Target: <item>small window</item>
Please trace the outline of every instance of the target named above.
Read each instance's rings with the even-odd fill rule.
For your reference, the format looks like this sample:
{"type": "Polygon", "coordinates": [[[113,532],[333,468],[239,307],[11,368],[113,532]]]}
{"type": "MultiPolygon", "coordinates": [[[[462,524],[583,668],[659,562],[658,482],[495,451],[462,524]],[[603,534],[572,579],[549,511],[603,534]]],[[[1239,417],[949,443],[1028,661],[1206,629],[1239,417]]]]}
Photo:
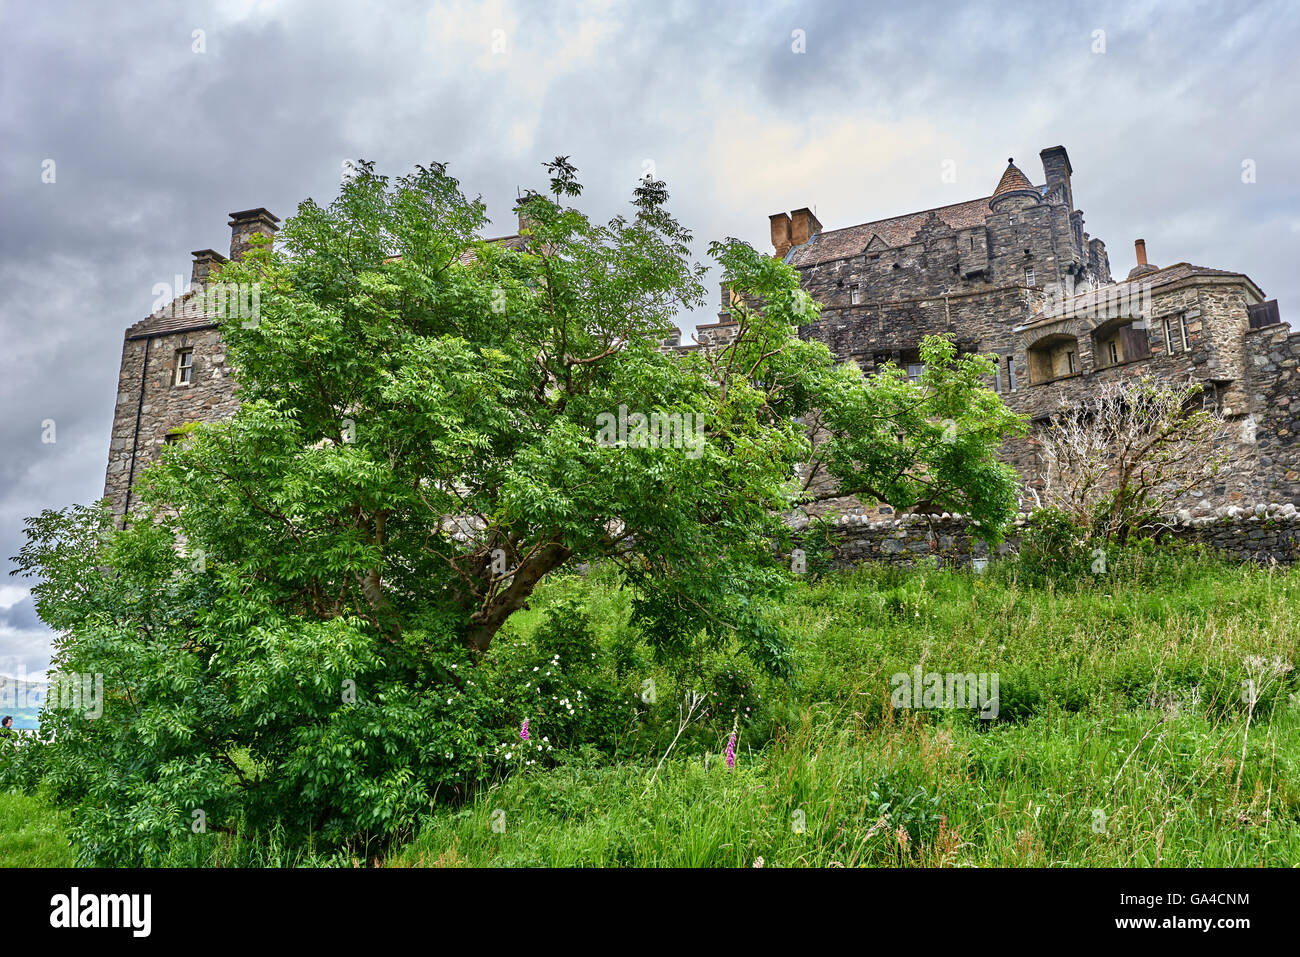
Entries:
{"type": "Polygon", "coordinates": [[[165,437],[165,443],[169,445],[175,444],[181,441],[185,438],[185,433],[178,431],[170,431],[165,437]]]}
{"type": "Polygon", "coordinates": [[[1026,268],[1025,273],[1025,280],[1026,286],[1032,287],[1035,286],[1035,274],[1033,268],[1026,268]]]}
{"type": "Polygon", "coordinates": [[[1190,341],[1186,317],[1180,317],[1180,327],[1183,351],[1190,351],[1190,341]]]}
{"type": "Polygon", "coordinates": [[[1014,225],[1016,221],[1014,214],[1008,214],[1008,225],[1014,225]]]}
{"type": "Polygon", "coordinates": [[[851,288],[851,304],[856,305],[860,304],[861,300],[861,288],[860,284],[854,284],[851,288]]]}
{"type": "Polygon", "coordinates": [[[1016,385],[1014,365],[1014,356],[1007,356],[1007,370],[1008,390],[1012,392],[1016,391],[1016,385]]]}
{"type": "Polygon", "coordinates": [[[175,378],[175,385],[188,385],[192,382],[193,360],[193,349],[183,349],[176,352],[175,378]]]}
{"type": "Polygon", "coordinates": [[[908,363],[906,366],[907,377],[909,382],[917,382],[925,372],[925,365],[922,363],[908,363]]]}
{"type": "Polygon", "coordinates": [[[1071,375],[1077,372],[1077,366],[1076,353],[1072,352],[1067,352],[1068,370],[1071,375]]]}
{"type": "Polygon", "coordinates": [[[1170,321],[1166,318],[1163,322],[1163,330],[1166,349],[1167,354],[1174,352],[1174,345],[1170,321]]]}
{"type": "Polygon", "coordinates": [[[1119,354],[1116,340],[1112,340],[1107,343],[1110,365],[1116,365],[1119,361],[1119,354]]]}
{"type": "Polygon", "coordinates": [[[1002,387],[1001,364],[995,355],[994,357],[995,361],[994,366],[994,391],[1000,394],[1002,391],[1002,387]]]}

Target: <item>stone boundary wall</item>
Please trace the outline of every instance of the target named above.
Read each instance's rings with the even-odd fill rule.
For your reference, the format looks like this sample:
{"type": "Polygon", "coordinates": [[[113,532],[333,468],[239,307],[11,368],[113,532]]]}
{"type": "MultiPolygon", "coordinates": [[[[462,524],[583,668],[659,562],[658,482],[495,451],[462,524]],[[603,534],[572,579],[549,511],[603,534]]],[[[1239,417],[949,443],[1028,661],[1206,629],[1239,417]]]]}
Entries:
{"type": "MultiPolygon", "coordinates": [[[[1017,552],[1028,515],[1021,512],[1003,542],[993,550],[968,534],[968,520],[961,515],[937,516],[905,515],[896,520],[866,521],[866,516],[841,516],[832,527],[839,541],[833,552],[832,565],[838,569],[869,561],[909,566],[930,556],[938,559],[940,566],[970,566],[973,559],[1017,552]]],[[[1286,564],[1300,562],[1300,512],[1295,505],[1260,504],[1250,509],[1228,507],[1217,517],[1188,518],[1185,513],[1154,529],[1157,537],[1169,537],[1189,543],[1201,543],[1236,560],[1286,564]]],[[[822,542],[805,538],[803,548],[813,552],[825,547],[822,542]]],[[[807,529],[807,522],[796,525],[796,529],[807,529]]]]}

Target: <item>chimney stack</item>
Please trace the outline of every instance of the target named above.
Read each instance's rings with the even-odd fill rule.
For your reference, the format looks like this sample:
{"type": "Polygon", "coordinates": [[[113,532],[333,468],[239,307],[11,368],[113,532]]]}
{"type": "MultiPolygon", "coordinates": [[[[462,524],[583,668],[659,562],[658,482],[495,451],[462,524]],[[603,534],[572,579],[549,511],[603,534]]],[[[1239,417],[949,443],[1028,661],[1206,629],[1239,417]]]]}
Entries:
{"type": "Polygon", "coordinates": [[[1145,243],[1145,239],[1137,239],[1135,242],[1135,250],[1137,265],[1142,266],[1147,265],[1147,260],[1145,243]]]}
{"type": "Polygon", "coordinates": [[[230,259],[239,260],[252,248],[251,238],[257,234],[272,237],[278,230],[280,220],[263,207],[230,213],[229,224],[232,230],[230,259]]]}
{"type": "Polygon", "coordinates": [[[1068,209],[1074,210],[1071,184],[1072,166],[1065,148],[1059,145],[1039,151],[1044,171],[1046,184],[1049,194],[1055,188],[1060,188],[1068,209]]]}
{"type": "Polygon", "coordinates": [[[810,209],[805,207],[794,211],[791,215],[791,244],[796,246],[805,244],[814,236],[822,232],[822,226],[810,209]]]}
{"type": "Polygon", "coordinates": [[[204,249],[191,252],[194,258],[192,267],[191,288],[198,289],[207,283],[214,269],[219,270],[221,264],[227,261],[227,257],[212,249],[204,249]]]}
{"type": "Polygon", "coordinates": [[[771,241],[774,248],[774,258],[783,259],[791,246],[791,221],[789,215],[783,212],[769,216],[771,241]]]}

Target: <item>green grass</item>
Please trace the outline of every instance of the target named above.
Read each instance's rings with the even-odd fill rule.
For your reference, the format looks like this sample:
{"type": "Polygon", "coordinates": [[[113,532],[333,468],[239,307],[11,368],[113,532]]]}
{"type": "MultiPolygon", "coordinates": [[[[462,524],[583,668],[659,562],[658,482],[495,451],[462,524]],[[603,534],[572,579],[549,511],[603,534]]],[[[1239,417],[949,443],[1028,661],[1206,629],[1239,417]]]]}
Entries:
{"type": "MultiPolygon", "coordinates": [[[[793,637],[798,677],[789,686],[748,673],[736,764],[731,770],[722,756],[733,718],[727,707],[688,729],[661,763],[678,723],[678,702],[689,689],[711,692],[728,655],[706,651],[671,668],[658,666],[629,626],[629,595],[611,574],[548,581],[498,639],[498,653],[533,634],[554,601],[579,597],[631,698],[652,678],[659,696],[630,719],[615,758],[589,750],[510,774],[463,804],[437,806],[400,848],[329,851],[279,836],[234,839],[219,835],[179,845],[172,863],[196,866],[337,866],[379,861],[390,866],[712,866],[997,866],[1294,866],[1300,863],[1300,682],[1294,669],[1260,683],[1254,711],[1243,701],[1243,682],[1260,668],[1247,659],[1300,663],[1300,571],[1230,566],[1191,552],[1173,555],[1132,553],[1114,557],[1108,576],[1031,589],[1018,582],[1015,562],[993,563],[985,574],[869,567],[798,584],[775,613],[793,637]],[[927,672],[997,673],[1000,709],[995,721],[982,720],[971,710],[893,708],[890,677],[919,665],[927,672]]],[[[37,797],[0,794],[0,866],[71,864],[61,818],[37,797]]]]}
{"type": "MultiPolygon", "coordinates": [[[[414,840],[388,859],[395,866],[753,866],[760,857],[765,866],[1287,866],[1300,864],[1300,714],[1294,670],[1263,684],[1249,725],[1242,690],[1249,655],[1295,664],[1300,646],[1300,572],[1226,566],[1198,556],[1128,556],[1107,579],[1041,591],[1021,588],[1010,564],[982,578],[965,573],[867,568],[798,588],[780,614],[798,638],[799,679],[794,687],[765,686],[764,714],[742,733],[737,766],[730,771],[721,756],[723,737],[685,736],[650,783],[657,755],[611,764],[591,759],[513,774],[466,805],[432,813],[414,840]],[[893,709],[889,677],[920,663],[925,671],[999,673],[1001,710],[997,721],[980,721],[971,711],[893,709]]],[[[662,718],[673,724],[677,694],[700,679],[688,669],[655,672],[662,718]]],[[[587,589],[597,616],[615,607],[600,583],[573,582],[564,589],[587,589]]]]}
{"type": "Polygon", "coordinates": [[[63,816],[37,796],[0,792],[0,867],[72,867],[73,858],[63,827],[63,816]]]}

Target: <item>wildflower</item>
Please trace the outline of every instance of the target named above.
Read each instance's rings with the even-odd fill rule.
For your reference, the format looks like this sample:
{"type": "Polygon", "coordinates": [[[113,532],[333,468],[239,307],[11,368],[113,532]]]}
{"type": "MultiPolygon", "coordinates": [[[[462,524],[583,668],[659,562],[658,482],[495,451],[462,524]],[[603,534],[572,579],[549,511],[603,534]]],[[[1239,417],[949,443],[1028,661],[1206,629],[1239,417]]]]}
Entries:
{"type": "Polygon", "coordinates": [[[523,740],[526,741],[530,740],[529,733],[529,719],[525,718],[518,736],[523,740]]]}
{"type": "Polygon", "coordinates": [[[734,769],[735,765],[735,757],[736,733],[734,729],[730,736],[725,753],[725,758],[729,769],[734,769]]]}
{"type": "Polygon", "coordinates": [[[765,863],[763,856],[757,856],[753,863],[751,867],[758,868],[762,868],[765,863]]]}

